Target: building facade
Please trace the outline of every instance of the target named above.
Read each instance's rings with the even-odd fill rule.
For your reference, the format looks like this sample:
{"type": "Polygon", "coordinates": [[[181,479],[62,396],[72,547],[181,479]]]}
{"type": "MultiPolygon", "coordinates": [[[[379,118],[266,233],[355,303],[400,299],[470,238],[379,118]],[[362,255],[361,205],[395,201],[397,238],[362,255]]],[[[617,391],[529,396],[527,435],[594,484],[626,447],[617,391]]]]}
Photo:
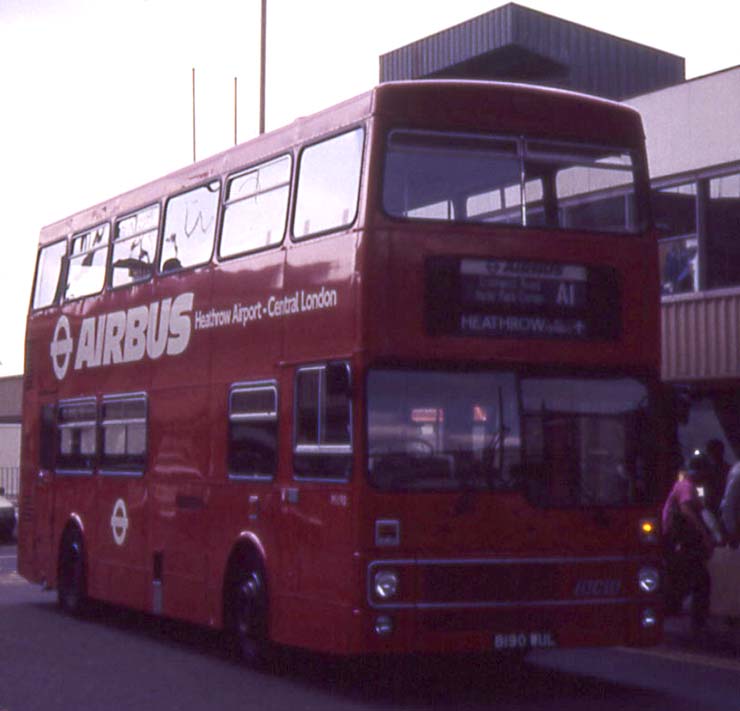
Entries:
{"type": "Polygon", "coordinates": [[[22,376],[0,377],[0,487],[9,497],[17,497],[18,493],[21,440],[21,416],[23,380],[22,376]]]}
{"type": "Polygon", "coordinates": [[[686,416],[679,426],[684,453],[704,447],[708,438],[722,439],[732,461],[740,456],[740,275],[740,135],[734,127],[740,125],[740,66],[628,100],[643,116],[648,143],[655,221],[659,232],[662,287],[662,374],[665,381],[678,387],[686,402],[686,416]]]}

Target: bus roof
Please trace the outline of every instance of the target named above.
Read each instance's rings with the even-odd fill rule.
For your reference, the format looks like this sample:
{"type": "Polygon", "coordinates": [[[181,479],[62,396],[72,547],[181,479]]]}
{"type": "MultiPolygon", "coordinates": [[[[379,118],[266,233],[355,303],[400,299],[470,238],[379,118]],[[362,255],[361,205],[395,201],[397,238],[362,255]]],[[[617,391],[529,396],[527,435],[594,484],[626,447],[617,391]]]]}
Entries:
{"type": "Polygon", "coordinates": [[[613,101],[568,91],[531,85],[485,81],[449,80],[417,80],[383,83],[367,92],[206,158],[46,226],[41,230],[40,245],[46,244],[154,203],[166,196],[175,194],[280,154],[323,135],[340,130],[373,114],[403,119],[408,126],[463,130],[467,127],[525,134],[531,132],[543,137],[569,138],[597,143],[605,142],[630,146],[638,144],[643,137],[639,115],[636,110],[613,101]],[[440,103],[440,92],[445,92],[445,101],[440,103]]]}

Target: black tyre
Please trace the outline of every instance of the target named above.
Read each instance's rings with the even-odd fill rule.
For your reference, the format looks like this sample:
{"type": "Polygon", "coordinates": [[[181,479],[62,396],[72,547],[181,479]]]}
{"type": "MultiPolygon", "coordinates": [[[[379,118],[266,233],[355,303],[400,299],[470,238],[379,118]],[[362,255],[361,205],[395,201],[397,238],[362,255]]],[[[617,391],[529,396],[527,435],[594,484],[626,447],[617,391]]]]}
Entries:
{"type": "Polygon", "coordinates": [[[269,641],[267,620],[268,600],[265,575],[263,567],[247,558],[237,562],[231,576],[229,599],[229,630],[235,650],[242,660],[251,666],[264,667],[269,659],[269,641]]]}
{"type": "Polygon", "coordinates": [[[84,612],[87,601],[86,573],[83,538],[80,531],[76,528],[72,528],[64,534],[60,550],[57,587],[59,607],[66,612],[75,615],[80,615],[84,612]]]}

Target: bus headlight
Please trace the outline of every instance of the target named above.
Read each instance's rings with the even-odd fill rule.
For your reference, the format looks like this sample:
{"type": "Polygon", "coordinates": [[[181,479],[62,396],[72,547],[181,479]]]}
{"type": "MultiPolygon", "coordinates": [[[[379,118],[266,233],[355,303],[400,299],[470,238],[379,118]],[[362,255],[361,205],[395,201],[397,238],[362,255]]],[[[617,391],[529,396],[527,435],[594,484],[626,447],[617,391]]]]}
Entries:
{"type": "Polygon", "coordinates": [[[399,587],[399,577],[396,572],[388,570],[379,570],[374,574],[373,581],[373,592],[378,599],[384,601],[390,600],[397,595],[399,587]]]}
{"type": "Polygon", "coordinates": [[[658,570],[651,566],[645,566],[638,571],[638,585],[640,590],[645,593],[654,593],[658,590],[660,582],[660,576],[658,570]]]}

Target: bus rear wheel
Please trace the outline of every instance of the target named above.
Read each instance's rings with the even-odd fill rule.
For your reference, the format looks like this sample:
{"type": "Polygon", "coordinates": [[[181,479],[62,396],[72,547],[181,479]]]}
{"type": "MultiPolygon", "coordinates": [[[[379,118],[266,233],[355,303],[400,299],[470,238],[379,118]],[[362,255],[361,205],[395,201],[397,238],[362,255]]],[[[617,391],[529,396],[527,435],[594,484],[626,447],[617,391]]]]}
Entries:
{"type": "Polygon", "coordinates": [[[73,615],[81,615],[84,611],[86,603],[86,574],[84,556],[84,546],[82,536],[78,529],[72,528],[64,535],[60,549],[57,590],[59,607],[66,612],[73,615]]]}
{"type": "Polygon", "coordinates": [[[233,578],[230,600],[231,633],[236,651],[243,661],[251,666],[260,667],[267,663],[269,644],[267,629],[267,593],[264,572],[262,566],[244,560],[238,566],[233,578]]]}

